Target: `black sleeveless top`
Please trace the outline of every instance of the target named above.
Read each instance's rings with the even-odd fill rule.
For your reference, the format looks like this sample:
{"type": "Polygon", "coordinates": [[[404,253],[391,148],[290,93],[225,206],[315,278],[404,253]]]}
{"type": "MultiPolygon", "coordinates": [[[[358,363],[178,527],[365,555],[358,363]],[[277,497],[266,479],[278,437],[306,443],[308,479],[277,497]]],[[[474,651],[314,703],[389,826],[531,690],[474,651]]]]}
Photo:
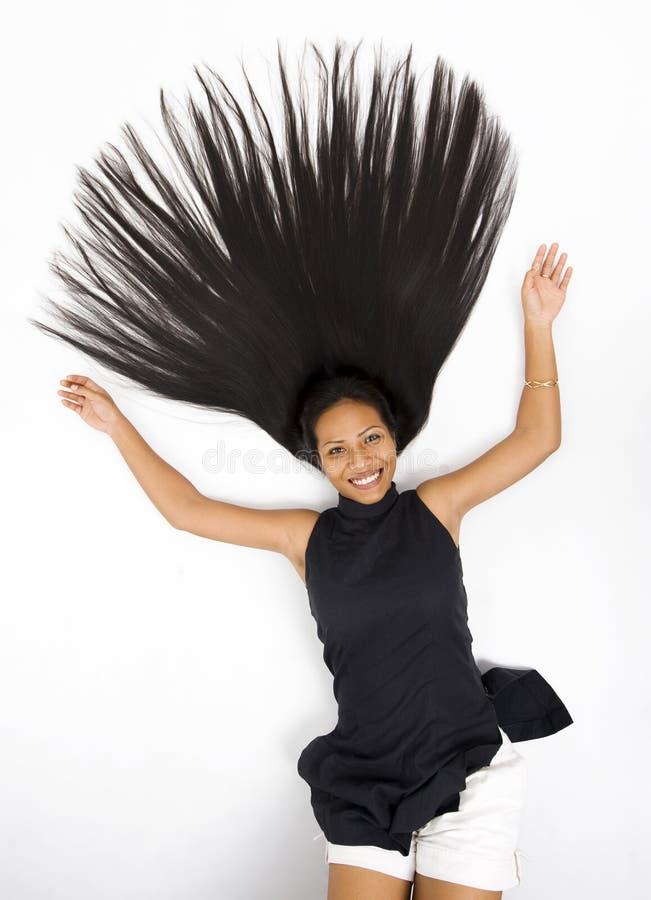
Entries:
{"type": "Polygon", "coordinates": [[[513,742],[553,734],[573,722],[563,703],[535,669],[516,670],[496,666],[481,676],[472,653],[460,551],[445,527],[412,489],[399,493],[394,482],[380,501],[364,504],[338,494],[338,505],[320,513],[306,547],[306,587],[325,663],[334,677],[333,688],[338,707],[338,721],[331,733],[314,738],[301,752],[297,765],[298,773],[310,786],[313,812],[328,841],[339,844],[372,845],[409,855],[412,833],[435,816],[458,809],[466,776],[491,762],[502,743],[499,724],[513,742]]]}

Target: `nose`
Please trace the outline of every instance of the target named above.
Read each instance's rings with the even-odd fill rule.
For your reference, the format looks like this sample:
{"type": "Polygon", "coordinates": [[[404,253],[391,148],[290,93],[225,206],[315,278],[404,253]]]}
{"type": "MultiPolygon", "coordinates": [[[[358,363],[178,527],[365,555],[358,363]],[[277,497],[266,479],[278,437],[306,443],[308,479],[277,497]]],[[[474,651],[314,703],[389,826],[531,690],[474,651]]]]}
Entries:
{"type": "Polygon", "coordinates": [[[362,457],[356,458],[351,462],[351,470],[355,472],[359,472],[363,473],[373,468],[374,464],[373,460],[365,456],[366,457],[362,457]]]}

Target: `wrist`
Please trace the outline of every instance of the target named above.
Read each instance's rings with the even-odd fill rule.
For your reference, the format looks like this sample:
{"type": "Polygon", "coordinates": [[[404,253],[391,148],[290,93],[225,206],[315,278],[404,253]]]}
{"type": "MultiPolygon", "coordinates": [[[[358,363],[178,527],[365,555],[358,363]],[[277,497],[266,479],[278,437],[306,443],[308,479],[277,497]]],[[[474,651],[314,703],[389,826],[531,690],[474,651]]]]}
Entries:
{"type": "Polygon", "coordinates": [[[106,432],[115,443],[123,436],[130,427],[132,427],[130,421],[121,413],[117,415],[117,416],[114,422],[107,428],[106,432]]]}
{"type": "Polygon", "coordinates": [[[536,316],[527,315],[524,320],[524,326],[526,330],[551,332],[553,321],[536,316]]]}

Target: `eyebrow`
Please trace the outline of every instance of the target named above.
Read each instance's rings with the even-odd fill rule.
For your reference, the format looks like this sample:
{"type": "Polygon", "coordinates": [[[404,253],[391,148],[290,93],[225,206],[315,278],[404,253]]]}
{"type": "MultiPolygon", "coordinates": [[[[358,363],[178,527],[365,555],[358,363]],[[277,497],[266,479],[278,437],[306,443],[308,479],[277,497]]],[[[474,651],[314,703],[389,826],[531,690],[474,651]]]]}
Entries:
{"type": "MultiPolygon", "coordinates": [[[[384,426],[378,425],[372,425],[358,433],[357,437],[363,436],[362,435],[373,428],[381,428],[384,426]]],[[[345,439],[340,439],[334,440],[324,442],[321,446],[325,446],[331,443],[343,443],[345,439]]]]}

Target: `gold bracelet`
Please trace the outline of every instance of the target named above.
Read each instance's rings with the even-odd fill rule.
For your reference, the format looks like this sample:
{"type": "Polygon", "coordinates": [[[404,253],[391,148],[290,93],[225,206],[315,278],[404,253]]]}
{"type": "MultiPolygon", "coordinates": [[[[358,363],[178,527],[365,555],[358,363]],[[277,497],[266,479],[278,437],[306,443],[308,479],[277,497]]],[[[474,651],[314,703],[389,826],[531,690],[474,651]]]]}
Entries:
{"type": "Polygon", "coordinates": [[[525,385],[535,388],[543,386],[554,386],[558,384],[558,378],[557,380],[541,381],[529,380],[525,380],[525,385]]]}

